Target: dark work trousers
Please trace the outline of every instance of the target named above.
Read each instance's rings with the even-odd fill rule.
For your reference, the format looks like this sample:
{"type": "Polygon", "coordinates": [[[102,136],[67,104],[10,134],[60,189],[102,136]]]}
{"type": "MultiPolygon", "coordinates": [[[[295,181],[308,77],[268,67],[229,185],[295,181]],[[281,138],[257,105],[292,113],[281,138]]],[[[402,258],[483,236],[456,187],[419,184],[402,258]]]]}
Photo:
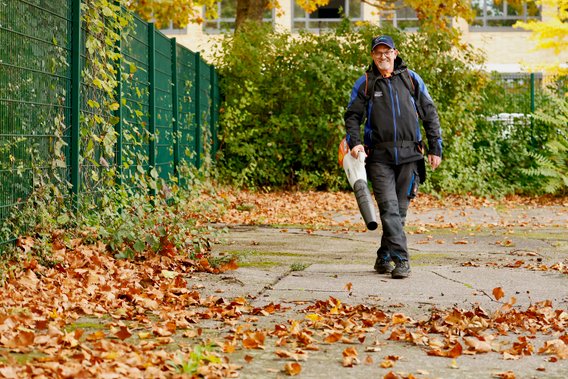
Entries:
{"type": "Polygon", "coordinates": [[[380,163],[371,161],[366,163],[367,176],[372,185],[375,197],[379,208],[382,227],[381,245],[377,252],[378,256],[387,260],[392,260],[396,261],[409,259],[406,236],[404,230],[406,216],[415,181],[418,181],[417,168],[417,161],[398,165],[380,163]]]}

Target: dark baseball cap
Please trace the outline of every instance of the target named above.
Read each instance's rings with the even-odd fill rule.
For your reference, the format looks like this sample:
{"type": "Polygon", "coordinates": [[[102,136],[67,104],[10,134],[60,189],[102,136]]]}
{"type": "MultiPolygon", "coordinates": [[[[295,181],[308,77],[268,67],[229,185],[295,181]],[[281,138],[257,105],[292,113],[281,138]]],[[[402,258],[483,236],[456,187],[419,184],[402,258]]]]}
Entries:
{"type": "Polygon", "coordinates": [[[372,42],[372,46],[371,50],[372,50],[377,46],[381,44],[383,44],[387,46],[391,49],[395,49],[395,45],[393,40],[390,36],[384,35],[380,36],[378,36],[373,38],[372,42]]]}

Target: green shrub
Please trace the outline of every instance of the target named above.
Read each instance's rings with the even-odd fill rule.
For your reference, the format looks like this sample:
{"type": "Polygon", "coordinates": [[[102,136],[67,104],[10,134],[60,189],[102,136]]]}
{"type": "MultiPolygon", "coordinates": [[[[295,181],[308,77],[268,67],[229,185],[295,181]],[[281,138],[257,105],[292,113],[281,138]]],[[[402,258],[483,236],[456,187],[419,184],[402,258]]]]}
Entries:
{"type": "MultiPolygon", "coordinates": [[[[220,121],[221,150],[218,156],[220,179],[236,185],[254,188],[293,187],[303,189],[328,189],[349,188],[344,174],[337,164],[337,147],[345,132],[343,118],[353,84],[371,62],[369,47],[372,36],[389,33],[395,40],[401,56],[423,79],[437,106],[442,128],[444,151],[443,163],[438,170],[429,173],[429,179],[421,190],[430,193],[473,194],[483,196],[501,196],[512,193],[530,194],[543,192],[546,183],[525,169],[535,166],[535,154],[541,154],[548,142],[555,139],[555,128],[537,118],[524,117],[513,121],[492,121],[490,117],[504,113],[530,113],[530,93],[528,85],[519,81],[505,81],[480,69],[485,57],[468,45],[459,43],[456,32],[436,33],[403,33],[395,29],[363,26],[354,30],[347,23],[338,30],[318,35],[307,33],[294,37],[290,33],[272,31],[269,27],[244,28],[239,34],[226,36],[218,50],[215,62],[222,76],[221,84],[224,100],[220,121]]],[[[537,108],[554,112],[547,93],[538,91],[535,102],[537,108]]]]}
{"type": "MultiPolygon", "coordinates": [[[[394,29],[364,26],[356,30],[344,29],[318,35],[302,32],[297,38],[287,33],[276,33],[267,28],[244,29],[236,35],[226,36],[219,50],[223,52],[216,57],[216,64],[222,76],[221,85],[225,100],[220,120],[222,145],[219,168],[222,178],[233,184],[250,187],[298,187],[302,189],[329,189],[346,188],[347,183],[337,161],[337,145],[344,135],[343,116],[355,81],[370,63],[370,41],[373,35],[388,33],[395,38],[402,56],[424,79],[438,106],[443,126],[447,157],[453,157],[452,148],[456,149],[459,157],[468,153],[453,140],[475,129],[475,113],[482,102],[475,92],[486,83],[485,74],[469,70],[472,65],[480,62],[481,58],[465,45],[457,48],[452,45],[453,37],[448,35],[404,34],[394,29]]],[[[443,175],[436,175],[428,190],[443,190],[446,181],[455,180],[457,188],[463,177],[471,174],[458,161],[443,175]]]]}
{"type": "Polygon", "coordinates": [[[550,127],[550,135],[543,147],[528,151],[528,155],[531,160],[519,170],[529,178],[539,183],[534,190],[539,193],[546,193],[558,195],[566,195],[568,191],[568,104],[565,95],[551,96],[550,106],[539,110],[534,114],[535,122],[539,122],[544,125],[550,127]]]}

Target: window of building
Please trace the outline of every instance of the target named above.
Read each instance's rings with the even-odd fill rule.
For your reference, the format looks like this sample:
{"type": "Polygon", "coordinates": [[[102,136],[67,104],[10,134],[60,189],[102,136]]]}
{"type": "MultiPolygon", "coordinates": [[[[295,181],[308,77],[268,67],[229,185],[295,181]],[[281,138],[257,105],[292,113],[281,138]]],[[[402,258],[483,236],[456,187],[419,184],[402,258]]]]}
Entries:
{"type": "Polygon", "coordinates": [[[187,26],[185,27],[181,27],[176,23],[172,21],[170,21],[168,28],[160,29],[164,34],[169,34],[167,35],[176,34],[187,34],[187,26]]]}
{"type": "Polygon", "coordinates": [[[316,31],[328,29],[336,27],[342,20],[343,15],[351,21],[363,21],[362,1],[358,0],[330,0],[329,4],[318,8],[317,10],[310,14],[303,10],[299,5],[294,2],[293,15],[293,30],[307,30],[316,31]]]}
{"type": "Polygon", "coordinates": [[[419,26],[419,21],[415,12],[414,9],[404,5],[403,1],[397,1],[394,5],[394,10],[382,10],[380,13],[380,21],[381,25],[390,24],[397,28],[405,30],[417,30],[419,26]]]}
{"type": "Polygon", "coordinates": [[[518,21],[541,20],[541,7],[537,5],[535,1],[529,1],[518,4],[510,4],[505,0],[472,0],[472,7],[477,15],[474,20],[469,29],[473,31],[477,30],[498,27],[496,28],[511,27],[518,21]]]}
{"type": "MultiPolygon", "coordinates": [[[[214,34],[231,31],[235,30],[235,25],[237,4],[237,0],[221,0],[216,4],[218,17],[217,19],[207,20],[204,23],[204,31],[210,34],[214,34]]],[[[263,22],[274,22],[274,10],[265,10],[263,17],[263,22]]]]}

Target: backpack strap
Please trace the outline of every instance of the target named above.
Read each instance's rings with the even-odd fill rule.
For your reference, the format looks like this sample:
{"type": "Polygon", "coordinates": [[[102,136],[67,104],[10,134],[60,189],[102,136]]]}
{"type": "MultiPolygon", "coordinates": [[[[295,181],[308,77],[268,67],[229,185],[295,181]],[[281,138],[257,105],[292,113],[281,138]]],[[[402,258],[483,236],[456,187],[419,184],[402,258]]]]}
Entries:
{"type": "Polygon", "coordinates": [[[424,113],[421,104],[420,100],[421,94],[420,89],[415,86],[413,81],[407,68],[401,72],[400,76],[403,82],[411,94],[414,100],[417,112],[420,119],[424,119],[424,113]]]}
{"type": "Polygon", "coordinates": [[[369,77],[368,72],[365,72],[365,89],[364,93],[367,105],[368,105],[369,100],[371,99],[371,95],[367,92],[374,90],[373,89],[377,79],[379,78],[375,77],[371,80],[370,85],[369,84],[369,77]]]}

